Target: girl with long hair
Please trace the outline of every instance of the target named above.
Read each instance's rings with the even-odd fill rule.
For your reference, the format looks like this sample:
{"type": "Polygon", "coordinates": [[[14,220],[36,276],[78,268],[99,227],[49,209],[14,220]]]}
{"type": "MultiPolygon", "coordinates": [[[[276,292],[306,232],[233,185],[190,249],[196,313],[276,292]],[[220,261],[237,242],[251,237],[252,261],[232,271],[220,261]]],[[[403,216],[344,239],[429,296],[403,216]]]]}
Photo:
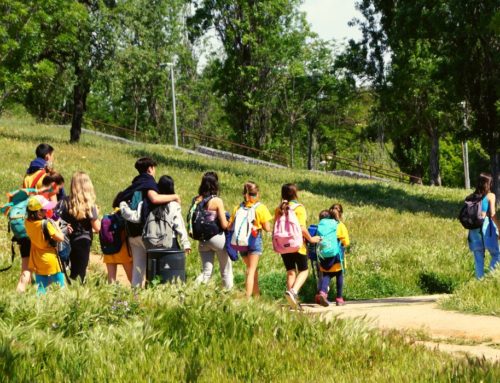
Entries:
{"type": "MultiPolygon", "coordinates": [[[[282,254],[281,255],[287,273],[286,280],[286,288],[285,297],[292,308],[295,309],[299,308],[298,292],[305,282],[308,276],[308,264],[306,246],[304,241],[298,252],[282,254]]],[[[289,210],[293,210],[299,222],[301,228],[303,240],[307,241],[314,244],[320,241],[320,236],[311,236],[307,229],[307,213],[305,207],[298,202],[298,189],[295,184],[289,183],[282,185],[281,194],[282,201],[275,211],[275,218],[277,221],[279,217],[285,214],[289,214],[289,210]]]]}
{"type": "Polygon", "coordinates": [[[216,254],[219,262],[222,280],[225,288],[230,290],[233,286],[233,278],[232,265],[225,248],[225,237],[224,230],[228,228],[228,223],[222,199],[219,196],[219,190],[218,177],[215,172],[206,172],[203,176],[198,191],[198,195],[194,198],[193,203],[201,203],[205,200],[205,207],[207,220],[207,224],[218,225],[218,233],[209,238],[199,241],[199,249],[202,265],[202,270],[196,280],[199,283],[207,283],[211,278],[214,266],[214,259],[216,254]]]}
{"type": "Polygon", "coordinates": [[[70,236],[71,251],[70,256],[71,271],[70,278],[75,279],[79,278],[82,283],[85,280],[86,272],[88,265],[91,246],[94,232],[100,232],[101,222],[98,216],[98,209],[96,203],[96,196],[92,182],[88,174],[81,172],[75,172],[71,180],[70,195],[63,201],[61,208],[61,218],[71,225],[72,229],[70,236]]]}

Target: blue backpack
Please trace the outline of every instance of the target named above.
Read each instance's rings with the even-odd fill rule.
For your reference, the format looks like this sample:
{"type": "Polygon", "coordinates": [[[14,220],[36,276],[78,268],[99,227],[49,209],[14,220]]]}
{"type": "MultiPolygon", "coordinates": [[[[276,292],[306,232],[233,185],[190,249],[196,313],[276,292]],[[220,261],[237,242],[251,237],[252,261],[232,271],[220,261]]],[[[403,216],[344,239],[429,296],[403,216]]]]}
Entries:
{"type": "Polygon", "coordinates": [[[317,234],[322,238],[317,247],[317,254],[320,259],[339,257],[342,258],[342,250],[340,242],[337,237],[337,232],[338,222],[334,219],[330,219],[326,218],[321,220],[318,225],[317,230],[317,234]]]}

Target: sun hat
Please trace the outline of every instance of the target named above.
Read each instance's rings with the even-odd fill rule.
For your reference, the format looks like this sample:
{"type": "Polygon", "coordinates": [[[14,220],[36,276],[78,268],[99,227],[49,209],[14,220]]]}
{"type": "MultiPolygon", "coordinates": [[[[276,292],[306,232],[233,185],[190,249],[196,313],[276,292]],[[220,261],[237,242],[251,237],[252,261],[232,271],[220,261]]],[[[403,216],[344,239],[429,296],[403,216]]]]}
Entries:
{"type": "Polygon", "coordinates": [[[36,196],[32,196],[28,199],[28,203],[27,207],[29,211],[47,210],[51,210],[52,209],[56,206],[56,202],[52,201],[49,201],[44,197],[40,195],[34,195],[36,196]]]}

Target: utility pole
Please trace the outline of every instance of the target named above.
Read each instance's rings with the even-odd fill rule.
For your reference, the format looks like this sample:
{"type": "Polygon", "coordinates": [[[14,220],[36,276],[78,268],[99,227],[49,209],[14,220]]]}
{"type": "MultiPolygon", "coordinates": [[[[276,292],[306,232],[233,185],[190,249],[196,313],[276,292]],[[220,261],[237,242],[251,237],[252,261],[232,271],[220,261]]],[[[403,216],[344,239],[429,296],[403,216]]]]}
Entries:
{"type": "Polygon", "coordinates": [[[174,141],[175,147],[178,147],[178,134],[177,129],[176,108],[176,102],[174,72],[174,65],[171,61],[167,63],[162,63],[161,62],[160,67],[165,67],[165,66],[169,67],[170,71],[171,84],[172,94],[172,103],[173,117],[174,137],[174,141]]]}
{"type": "MultiPolygon", "coordinates": [[[[470,189],[470,185],[469,164],[468,147],[467,140],[462,141],[462,151],[463,157],[464,173],[465,185],[465,189],[470,189]]],[[[464,127],[467,132],[468,129],[467,109],[467,105],[465,101],[464,100],[462,103],[464,109],[463,120],[464,127]]]]}

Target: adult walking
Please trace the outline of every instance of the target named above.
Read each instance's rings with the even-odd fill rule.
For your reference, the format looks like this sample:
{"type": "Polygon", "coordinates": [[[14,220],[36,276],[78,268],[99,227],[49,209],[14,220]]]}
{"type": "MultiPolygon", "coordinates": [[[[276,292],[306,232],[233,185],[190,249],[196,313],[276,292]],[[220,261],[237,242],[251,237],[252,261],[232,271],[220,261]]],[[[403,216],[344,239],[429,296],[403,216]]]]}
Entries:
{"type": "Polygon", "coordinates": [[[485,250],[489,251],[491,258],[489,269],[493,270],[498,263],[500,259],[498,222],[496,218],[496,205],[495,194],[491,192],[493,182],[491,175],[487,173],[481,173],[478,180],[475,194],[482,195],[481,203],[482,217],[484,220],[481,228],[470,230],[468,236],[469,249],[473,252],[474,256],[476,278],[481,279],[484,275],[485,250]]]}
{"type": "Polygon", "coordinates": [[[203,223],[198,225],[194,216],[192,221],[188,223],[191,227],[190,232],[194,238],[202,237],[199,241],[199,251],[201,258],[202,266],[202,270],[196,280],[199,283],[207,283],[210,279],[213,272],[215,255],[217,255],[224,287],[230,290],[233,286],[233,277],[232,264],[225,249],[225,236],[224,232],[228,225],[223,202],[219,195],[218,175],[214,172],[208,172],[203,175],[199,188],[198,195],[193,200],[192,212],[198,207],[203,215],[203,223]],[[199,229],[199,233],[195,232],[199,229]]]}

